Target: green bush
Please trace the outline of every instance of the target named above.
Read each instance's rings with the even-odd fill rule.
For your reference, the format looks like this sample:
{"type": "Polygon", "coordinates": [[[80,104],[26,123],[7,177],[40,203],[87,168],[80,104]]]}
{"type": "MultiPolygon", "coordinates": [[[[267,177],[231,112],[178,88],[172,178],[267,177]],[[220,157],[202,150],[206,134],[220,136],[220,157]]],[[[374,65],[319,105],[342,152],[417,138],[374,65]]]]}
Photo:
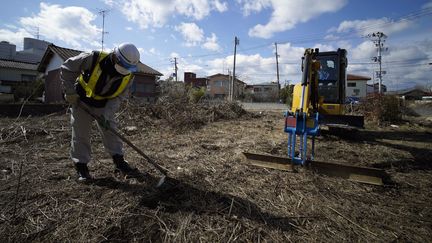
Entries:
{"type": "Polygon", "coordinates": [[[288,85],[284,87],[280,90],[280,98],[284,103],[290,107],[291,107],[292,103],[293,95],[294,85],[288,85]]]}
{"type": "Polygon", "coordinates": [[[203,96],[204,98],[205,92],[205,88],[203,87],[199,88],[191,88],[189,91],[189,101],[192,103],[196,103],[200,101],[203,96]]]}

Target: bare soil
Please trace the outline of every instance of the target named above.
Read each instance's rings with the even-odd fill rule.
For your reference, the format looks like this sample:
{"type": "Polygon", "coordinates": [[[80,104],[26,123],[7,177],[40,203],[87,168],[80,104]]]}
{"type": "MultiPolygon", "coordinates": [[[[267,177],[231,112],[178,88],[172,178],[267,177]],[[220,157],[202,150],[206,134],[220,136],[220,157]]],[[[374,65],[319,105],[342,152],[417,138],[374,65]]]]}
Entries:
{"type": "Polygon", "coordinates": [[[263,241],[280,242],[333,242],[350,241],[373,242],[429,242],[432,238],[432,129],[429,123],[405,122],[397,126],[377,127],[369,124],[366,130],[338,135],[324,133],[317,139],[316,160],[384,168],[391,175],[391,183],[384,186],[365,185],[338,178],[321,176],[305,170],[295,173],[253,167],[244,163],[243,151],[284,155],[286,151],[286,135],[283,131],[283,112],[250,113],[229,106],[205,109],[198,118],[183,107],[175,107],[180,113],[170,112],[165,108],[129,108],[121,111],[122,130],[130,140],[170,171],[170,178],[161,189],[152,187],[160,174],[130,148],[126,148],[126,158],[143,173],[138,178],[126,178],[114,173],[112,161],[104,150],[95,123],[92,136],[93,159],[89,166],[96,179],[89,183],[77,183],[72,161],[68,158],[70,142],[69,114],[61,113],[40,117],[0,118],[0,242],[40,241],[57,242],[107,241],[174,242],[259,242],[263,241]]]}

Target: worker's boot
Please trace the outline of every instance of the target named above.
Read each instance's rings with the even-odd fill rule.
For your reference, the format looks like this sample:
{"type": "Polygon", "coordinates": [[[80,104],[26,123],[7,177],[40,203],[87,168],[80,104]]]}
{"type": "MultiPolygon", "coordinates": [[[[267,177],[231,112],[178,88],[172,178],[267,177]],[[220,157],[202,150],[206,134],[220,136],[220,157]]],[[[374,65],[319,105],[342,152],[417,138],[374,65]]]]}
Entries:
{"type": "Polygon", "coordinates": [[[87,181],[93,179],[89,172],[89,170],[87,166],[87,164],[83,163],[75,163],[75,168],[77,172],[78,176],[78,181],[87,181]]]}
{"type": "Polygon", "coordinates": [[[139,171],[135,168],[132,168],[126,160],[124,160],[124,157],[125,156],[116,154],[112,157],[115,165],[115,172],[121,172],[124,174],[129,175],[133,175],[137,173],[139,171]]]}

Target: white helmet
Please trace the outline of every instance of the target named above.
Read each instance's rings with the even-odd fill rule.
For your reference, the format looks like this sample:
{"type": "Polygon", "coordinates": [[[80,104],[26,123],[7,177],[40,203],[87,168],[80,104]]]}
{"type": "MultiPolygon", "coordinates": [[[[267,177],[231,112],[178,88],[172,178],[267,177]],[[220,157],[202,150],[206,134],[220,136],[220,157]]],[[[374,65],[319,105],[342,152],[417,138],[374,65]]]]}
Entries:
{"type": "Polygon", "coordinates": [[[136,46],[130,43],[123,43],[116,47],[115,47],[113,52],[117,58],[117,62],[114,66],[117,71],[121,74],[126,75],[132,72],[136,72],[137,70],[137,65],[139,62],[140,58],[140,54],[136,46]]]}

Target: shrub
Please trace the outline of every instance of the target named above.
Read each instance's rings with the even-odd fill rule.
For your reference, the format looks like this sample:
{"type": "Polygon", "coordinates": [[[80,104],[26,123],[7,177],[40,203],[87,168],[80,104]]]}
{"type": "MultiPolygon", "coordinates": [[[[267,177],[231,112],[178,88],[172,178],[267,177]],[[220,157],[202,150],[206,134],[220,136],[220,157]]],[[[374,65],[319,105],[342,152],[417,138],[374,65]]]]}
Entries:
{"type": "Polygon", "coordinates": [[[280,99],[286,104],[290,107],[291,107],[292,103],[293,95],[294,85],[288,85],[284,87],[280,90],[280,99]]]}
{"type": "Polygon", "coordinates": [[[203,96],[204,98],[205,92],[205,88],[201,87],[202,88],[191,88],[189,91],[189,101],[193,103],[196,103],[200,101],[203,96]]]}
{"type": "Polygon", "coordinates": [[[17,100],[21,98],[26,99],[33,99],[37,97],[41,97],[43,93],[44,89],[44,83],[42,79],[38,79],[38,80],[31,82],[23,82],[15,86],[14,90],[14,94],[15,100],[17,100]]]}
{"type": "Polygon", "coordinates": [[[360,106],[359,105],[360,110],[364,115],[367,120],[378,123],[380,125],[387,123],[394,122],[400,122],[402,119],[402,107],[400,103],[400,99],[396,96],[390,95],[381,95],[375,94],[369,96],[365,98],[360,106]]]}

